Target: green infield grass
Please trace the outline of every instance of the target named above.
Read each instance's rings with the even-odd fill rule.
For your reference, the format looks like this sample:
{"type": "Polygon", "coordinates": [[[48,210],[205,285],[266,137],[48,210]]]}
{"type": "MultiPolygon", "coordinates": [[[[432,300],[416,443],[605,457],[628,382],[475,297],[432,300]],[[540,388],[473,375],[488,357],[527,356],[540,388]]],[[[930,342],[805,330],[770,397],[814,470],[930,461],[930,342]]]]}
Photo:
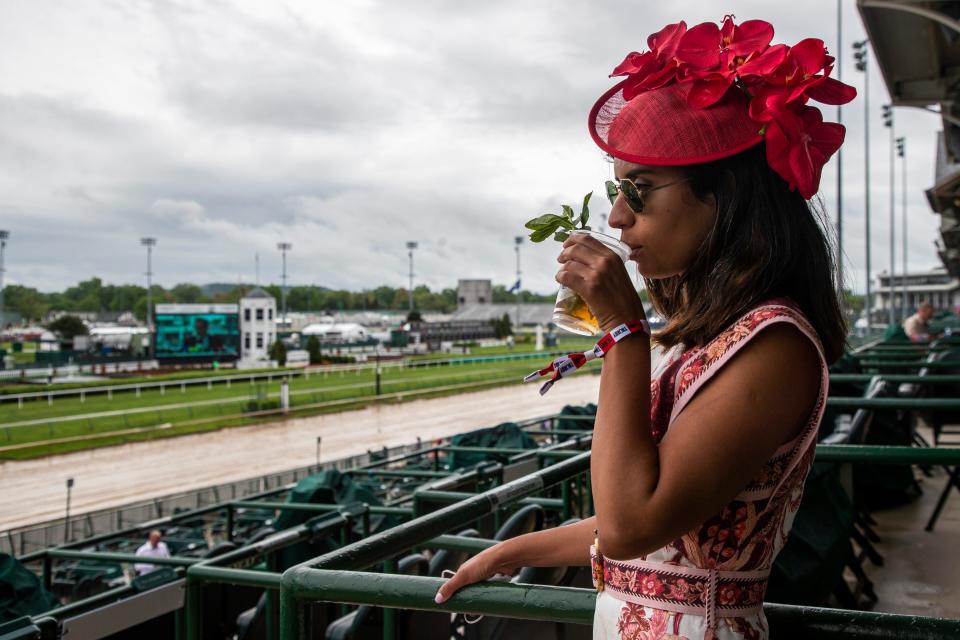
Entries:
{"type": "MultiPolygon", "coordinates": [[[[0,459],[23,459],[159,437],[167,437],[277,419],[282,372],[273,371],[276,375],[271,382],[194,385],[169,384],[162,392],[156,388],[115,392],[109,397],[101,392],[81,399],[75,396],[24,401],[22,405],[8,401],[0,404],[0,459]]],[[[382,369],[381,398],[376,397],[375,372],[371,369],[333,371],[293,377],[289,381],[291,413],[298,416],[339,411],[360,407],[375,401],[402,402],[405,393],[414,392],[417,399],[434,395],[449,395],[484,387],[519,383],[523,376],[543,364],[536,360],[521,360],[382,369]]]]}

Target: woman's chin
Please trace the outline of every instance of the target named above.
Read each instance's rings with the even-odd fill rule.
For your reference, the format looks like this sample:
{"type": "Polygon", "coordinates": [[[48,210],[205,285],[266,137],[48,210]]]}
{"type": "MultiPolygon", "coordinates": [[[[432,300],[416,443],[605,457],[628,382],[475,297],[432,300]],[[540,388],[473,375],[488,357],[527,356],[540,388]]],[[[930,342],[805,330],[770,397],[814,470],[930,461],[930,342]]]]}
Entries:
{"type": "Polygon", "coordinates": [[[675,270],[664,269],[664,268],[653,265],[645,264],[642,260],[637,262],[637,270],[640,276],[648,280],[656,280],[663,279],[675,276],[681,273],[675,270]]]}

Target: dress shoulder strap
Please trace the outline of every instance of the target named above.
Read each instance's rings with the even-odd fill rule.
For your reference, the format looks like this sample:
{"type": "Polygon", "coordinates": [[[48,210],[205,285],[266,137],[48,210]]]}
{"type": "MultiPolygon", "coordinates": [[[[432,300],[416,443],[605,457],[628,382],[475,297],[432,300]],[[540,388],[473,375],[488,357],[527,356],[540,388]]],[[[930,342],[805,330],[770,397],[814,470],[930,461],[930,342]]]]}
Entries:
{"type": "Polygon", "coordinates": [[[699,389],[757,335],[765,328],[773,324],[783,322],[794,325],[814,343],[826,376],[826,362],[821,344],[815,331],[800,311],[795,308],[788,301],[773,301],[757,307],[745,314],[689,358],[677,373],[674,391],[674,404],[670,420],[674,420],[687,405],[699,389]]]}

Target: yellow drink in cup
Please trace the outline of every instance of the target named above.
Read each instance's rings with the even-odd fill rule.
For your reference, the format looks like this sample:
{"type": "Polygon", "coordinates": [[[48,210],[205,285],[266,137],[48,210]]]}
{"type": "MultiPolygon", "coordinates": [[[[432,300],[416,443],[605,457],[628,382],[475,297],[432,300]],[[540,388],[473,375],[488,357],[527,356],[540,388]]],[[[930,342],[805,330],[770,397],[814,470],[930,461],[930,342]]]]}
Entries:
{"type": "MultiPolygon", "coordinates": [[[[553,314],[553,323],[564,330],[581,335],[592,336],[600,332],[599,322],[585,301],[576,292],[564,286],[560,286],[553,314]]],[[[588,235],[612,250],[623,260],[626,269],[630,248],[615,238],[595,231],[576,230],[571,231],[571,235],[588,235]]],[[[631,278],[636,286],[636,278],[632,275],[631,278]]]]}

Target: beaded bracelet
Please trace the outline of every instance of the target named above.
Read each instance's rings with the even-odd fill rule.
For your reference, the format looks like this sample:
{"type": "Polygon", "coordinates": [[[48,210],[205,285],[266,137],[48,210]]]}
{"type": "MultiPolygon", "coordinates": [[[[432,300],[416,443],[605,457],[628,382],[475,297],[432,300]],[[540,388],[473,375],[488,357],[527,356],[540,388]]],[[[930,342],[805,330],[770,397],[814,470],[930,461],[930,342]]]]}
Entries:
{"type": "Polygon", "coordinates": [[[547,375],[553,372],[553,376],[540,387],[540,394],[544,395],[553,385],[557,380],[574,372],[592,360],[604,357],[607,352],[618,342],[635,333],[643,333],[650,335],[649,323],[645,320],[641,320],[620,325],[603,335],[593,348],[584,352],[572,353],[556,359],[546,367],[533,372],[524,377],[523,382],[530,382],[547,375]]]}

